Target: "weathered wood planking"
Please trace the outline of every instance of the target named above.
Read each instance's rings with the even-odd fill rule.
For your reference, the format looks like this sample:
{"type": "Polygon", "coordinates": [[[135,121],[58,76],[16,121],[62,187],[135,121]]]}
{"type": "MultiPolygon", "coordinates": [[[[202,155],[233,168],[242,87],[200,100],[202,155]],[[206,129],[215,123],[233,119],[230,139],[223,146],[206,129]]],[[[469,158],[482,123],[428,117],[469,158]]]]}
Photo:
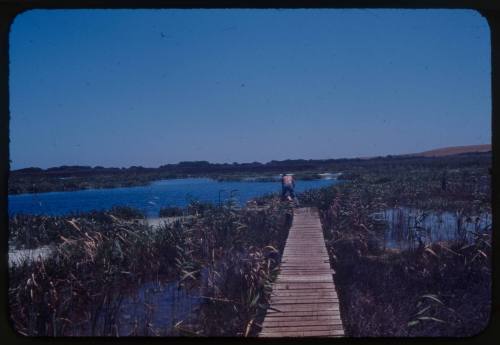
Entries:
{"type": "Polygon", "coordinates": [[[273,289],[271,297],[271,306],[268,310],[263,323],[259,337],[332,337],[345,336],[339,308],[339,302],[332,276],[332,272],[325,244],[319,216],[316,209],[310,208],[295,208],[293,222],[286,243],[277,280],[273,285],[273,289]]]}

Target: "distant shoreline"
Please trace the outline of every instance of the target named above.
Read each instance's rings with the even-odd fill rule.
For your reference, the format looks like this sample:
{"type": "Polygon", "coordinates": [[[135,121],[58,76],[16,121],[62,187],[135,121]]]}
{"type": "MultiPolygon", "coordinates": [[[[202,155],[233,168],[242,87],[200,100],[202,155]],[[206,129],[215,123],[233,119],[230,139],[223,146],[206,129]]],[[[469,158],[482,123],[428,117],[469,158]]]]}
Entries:
{"type": "MultiPolygon", "coordinates": [[[[8,196],[17,196],[35,194],[66,192],[73,192],[78,191],[122,188],[142,187],[150,185],[156,182],[171,180],[184,179],[207,179],[219,182],[272,182],[279,183],[280,179],[275,175],[263,176],[259,176],[240,174],[242,175],[226,176],[209,176],[205,175],[195,176],[182,176],[167,178],[154,179],[146,181],[135,181],[138,183],[131,182],[124,185],[122,181],[116,180],[114,185],[111,186],[107,184],[94,186],[87,183],[85,183],[84,187],[71,189],[67,188],[61,190],[55,189],[44,191],[40,191],[20,193],[9,193],[8,196]]],[[[298,181],[316,180],[325,179],[332,179],[321,175],[324,175],[324,173],[298,173],[296,179],[298,181]]],[[[342,173],[326,173],[328,175],[340,176],[342,173]]]]}
{"type": "Polygon", "coordinates": [[[366,158],[311,160],[300,159],[296,160],[273,161],[266,163],[210,163],[206,161],[188,162],[164,165],[157,168],[132,167],[128,168],[112,168],[77,166],[65,166],[47,169],[31,168],[10,171],[8,194],[11,195],[112,188],[145,186],[155,181],[168,179],[189,178],[210,178],[219,181],[241,181],[250,180],[262,182],[277,180],[276,176],[282,173],[294,173],[297,180],[305,180],[322,179],[321,174],[329,172],[344,172],[340,179],[350,179],[349,174],[359,168],[383,165],[390,163],[413,161],[417,164],[424,164],[429,161],[444,160],[451,162],[464,160],[468,157],[491,157],[491,151],[484,152],[461,152],[457,154],[432,156],[433,155],[406,155],[366,158]]]}

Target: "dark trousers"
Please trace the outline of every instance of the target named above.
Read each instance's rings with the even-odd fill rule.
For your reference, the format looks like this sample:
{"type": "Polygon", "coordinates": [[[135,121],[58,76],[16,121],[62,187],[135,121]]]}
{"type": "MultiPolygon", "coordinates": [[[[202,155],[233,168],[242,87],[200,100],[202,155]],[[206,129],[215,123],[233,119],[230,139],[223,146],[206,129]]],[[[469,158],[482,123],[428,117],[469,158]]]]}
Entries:
{"type": "Polygon", "coordinates": [[[282,199],[285,199],[288,193],[288,196],[289,194],[291,198],[295,199],[295,194],[292,186],[287,185],[283,185],[282,188],[282,199]]]}

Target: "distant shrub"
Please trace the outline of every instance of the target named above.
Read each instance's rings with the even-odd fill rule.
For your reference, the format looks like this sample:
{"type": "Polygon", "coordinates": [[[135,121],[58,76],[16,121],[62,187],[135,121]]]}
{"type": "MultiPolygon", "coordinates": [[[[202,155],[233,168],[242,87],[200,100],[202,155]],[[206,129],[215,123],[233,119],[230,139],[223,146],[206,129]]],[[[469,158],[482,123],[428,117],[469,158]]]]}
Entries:
{"type": "Polygon", "coordinates": [[[182,216],[184,212],[184,209],[180,207],[162,207],[159,212],[159,216],[162,217],[171,217],[182,216]]]}
{"type": "Polygon", "coordinates": [[[188,214],[192,215],[197,214],[203,214],[208,211],[213,210],[216,206],[211,203],[207,202],[195,201],[191,201],[187,208],[188,214]]]}
{"type": "Polygon", "coordinates": [[[144,214],[139,210],[128,206],[115,206],[110,209],[109,213],[110,213],[118,218],[124,219],[127,220],[137,219],[141,219],[145,218],[144,214]]]}
{"type": "Polygon", "coordinates": [[[380,184],[384,183],[391,182],[391,179],[387,177],[381,177],[383,178],[379,178],[374,181],[375,184],[380,184]]]}
{"type": "Polygon", "coordinates": [[[349,172],[344,172],[337,178],[340,180],[355,180],[359,178],[360,176],[360,174],[359,173],[349,172]]]}

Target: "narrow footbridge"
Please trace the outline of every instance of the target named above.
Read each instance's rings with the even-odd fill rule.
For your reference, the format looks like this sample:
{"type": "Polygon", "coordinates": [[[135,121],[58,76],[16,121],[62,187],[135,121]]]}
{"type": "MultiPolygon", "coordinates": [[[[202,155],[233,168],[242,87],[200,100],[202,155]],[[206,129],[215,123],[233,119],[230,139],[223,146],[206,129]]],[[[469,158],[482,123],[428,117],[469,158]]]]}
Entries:
{"type": "Polygon", "coordinates": [[[344,332],[339,307],[339,303],[333,279],[328,255],[325,244],[318,212],[315,208],[299,208],[294,211],[293,222],[286,243],[277,280],[273,285],[270,307],[267,311],[259,337],[301,337],[305,336],[328,337],[343,336],[344,332]]]}

